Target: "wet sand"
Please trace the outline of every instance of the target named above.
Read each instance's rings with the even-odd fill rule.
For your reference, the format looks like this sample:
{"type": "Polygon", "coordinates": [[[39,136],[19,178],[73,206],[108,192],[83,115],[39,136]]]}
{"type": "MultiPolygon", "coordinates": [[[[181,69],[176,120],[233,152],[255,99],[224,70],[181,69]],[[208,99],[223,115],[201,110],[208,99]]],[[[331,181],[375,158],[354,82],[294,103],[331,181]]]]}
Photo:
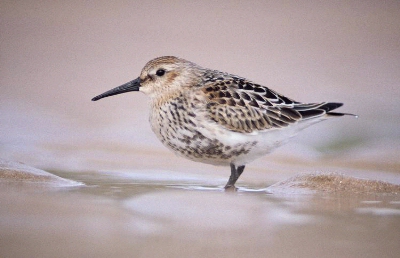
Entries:
{"type": "Polygon", "coordinates": [[[396,257],[399,250],[398,237],[400,230],[400,185],[372,180],[364,180],[339,174],[303,174],[265,188],[258,188],[253,185],[240,186],[237,192],[225,192],[220,184],[210,181],[209,177],[189,173],[184,176],[174,173],[156,171],[74,172],[55,172],[61,176],[69,177],[71,181],[67,186],[62,178],[33,174],[27,176],[33,169],[18,163],[4,162],[0,172],[0,201],[2,205],[0,212],[0,226],[1,230],[0,253],[2,257],[74,257],[78,256],[99,257],[183,257],[261,257],[265,256],[280,257],[396,257]],[[8,177],[7,171],[15,171],[12,178],[8,177]],[[49,180],[53,185],[44,184],[49,180]]]}

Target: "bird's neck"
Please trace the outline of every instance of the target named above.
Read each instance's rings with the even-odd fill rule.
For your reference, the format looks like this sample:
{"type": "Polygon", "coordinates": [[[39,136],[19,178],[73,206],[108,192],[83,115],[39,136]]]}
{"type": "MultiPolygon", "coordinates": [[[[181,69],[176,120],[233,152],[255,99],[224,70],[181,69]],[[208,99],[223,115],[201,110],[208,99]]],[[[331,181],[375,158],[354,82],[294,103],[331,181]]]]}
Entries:
{"type": "Polygon", "coordinates": [[[184,93],[180,90],[171,90],[167,92],[162,94],[155,94],[154,96],[150,96],[151,100],[151,105],[152,109],[158,109],[163,106],[169,103],[173,100],[181,96],[184,93]]]}

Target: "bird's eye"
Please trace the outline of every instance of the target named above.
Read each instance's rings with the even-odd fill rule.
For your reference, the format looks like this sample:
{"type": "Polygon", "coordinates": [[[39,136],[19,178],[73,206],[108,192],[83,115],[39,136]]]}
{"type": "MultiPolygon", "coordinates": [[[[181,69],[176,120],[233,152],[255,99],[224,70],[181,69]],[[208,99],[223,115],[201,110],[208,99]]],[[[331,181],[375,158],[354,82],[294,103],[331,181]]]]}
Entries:
{"type": "Polygon", "coordinates": [[[156,71],[156,75],[161,77],[162,76],[165,74],[165,70],[163,69],[159,69],[156,71]]]}

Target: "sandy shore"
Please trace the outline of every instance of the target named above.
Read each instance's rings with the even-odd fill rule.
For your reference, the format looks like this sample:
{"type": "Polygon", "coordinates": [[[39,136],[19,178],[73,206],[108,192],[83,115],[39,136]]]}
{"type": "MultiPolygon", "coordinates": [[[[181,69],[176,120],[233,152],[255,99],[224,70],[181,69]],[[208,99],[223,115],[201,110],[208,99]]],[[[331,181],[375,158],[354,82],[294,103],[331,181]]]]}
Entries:
{"type": "Polygon", "coordinates": [[[400,204],[400,186],[379,181],[359,179],[339,174],[304,174],[277,183],[265,189],[256,189],[249,186],[239,188],[237,192],[224,192],[221,185],[200,185],[210,181],[208,177],[202,178],[192,174],[182,181],[175,173],[165,174],[158,180],[150,171],[147,175],[140,171],[79,173],[75,172],[60,173],[75,180],[67,179],[19,163],[2,161],[0,168],[0,232],[0,256],[5,257],[75,257],[80,256],[95,257],[216,257],[259,257],[267,254],[276,257],[316,257],[377,256],[390,257],[399,250],[396,236],[399,232],[400,204]],[[374,246],[369,245],[374,238],[374,246]],[[376,222],[386,220],[384,224],[376,222]]]}

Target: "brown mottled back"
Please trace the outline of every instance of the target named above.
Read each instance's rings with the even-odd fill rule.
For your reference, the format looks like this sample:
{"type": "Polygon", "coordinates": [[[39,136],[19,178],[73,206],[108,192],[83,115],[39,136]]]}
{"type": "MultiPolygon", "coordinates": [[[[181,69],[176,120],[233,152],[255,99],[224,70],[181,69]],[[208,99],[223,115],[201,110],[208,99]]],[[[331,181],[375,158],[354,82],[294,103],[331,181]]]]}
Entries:
{"type": "Polygon", "coordinates": [[[296,102],[273,91],[263,86],[251,82],[239,77],[220,73],[218,77],[210,77],[201,90],[206,94],[209,101],[207,105],[207,109],[212,120],[233,131],[250,133],[254,131],[259,131],[274,128],[280,128],[285,127],[300,120],[302,115],[292,107],[296,102]]]}

